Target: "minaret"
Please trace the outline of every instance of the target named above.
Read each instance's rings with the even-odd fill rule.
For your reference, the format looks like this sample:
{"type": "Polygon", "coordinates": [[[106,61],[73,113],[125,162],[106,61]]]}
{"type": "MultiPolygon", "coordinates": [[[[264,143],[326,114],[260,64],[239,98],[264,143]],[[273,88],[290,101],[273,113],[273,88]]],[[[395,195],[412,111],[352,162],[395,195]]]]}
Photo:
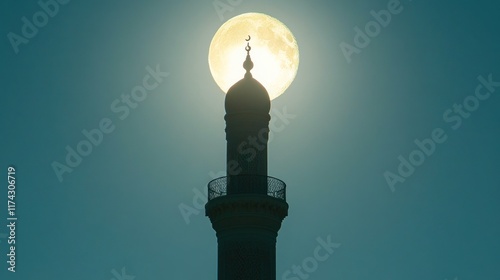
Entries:
{"type": "Polygon", "coordinates": [[[227,158],[227,176],[212,180],[208,185],[208,201],[205,207],[207,215],[210,219],[218,240],[218,280],[276,280],[276,237],[282,221],[288,215],[288,206],[285,194],[286,184],[279,179],[267,176],[267,149],[270,115],[270,99],[266,89],[256,80],[252,76],[250,72],[253,66],[250,55],[251,48],[248,42],[246,47],[247,55],[243,65],[246,72],[245,76],[228,90],[225,100],[226,122],[227,158]]]}

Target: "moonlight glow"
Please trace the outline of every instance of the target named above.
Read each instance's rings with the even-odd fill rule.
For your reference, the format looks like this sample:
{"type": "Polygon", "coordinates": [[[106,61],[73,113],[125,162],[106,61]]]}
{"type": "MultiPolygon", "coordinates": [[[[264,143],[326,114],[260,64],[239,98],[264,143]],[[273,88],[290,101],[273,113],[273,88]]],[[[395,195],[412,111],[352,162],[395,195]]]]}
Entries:
{"type": "Polygon", "coordinates": [[[297,43],[291,31],[280,21],[267,15],[259,13],[247,13],[232,18],[223,24],[218,30],[211,41],[208,58],[210,70],[214,79],[225,94],[231,86],[244,77],[245,70],[242,66],[246,56],[245,48],[246,44],[245,40],[249,34],[251,38],[250,45],[252,49],[250,53],[254,66],[251,72],[254,78],[260,82],[267,90],[271,100],[282,94],[288,87],[295,77],[299,63],[299,53],[297,43]]]}

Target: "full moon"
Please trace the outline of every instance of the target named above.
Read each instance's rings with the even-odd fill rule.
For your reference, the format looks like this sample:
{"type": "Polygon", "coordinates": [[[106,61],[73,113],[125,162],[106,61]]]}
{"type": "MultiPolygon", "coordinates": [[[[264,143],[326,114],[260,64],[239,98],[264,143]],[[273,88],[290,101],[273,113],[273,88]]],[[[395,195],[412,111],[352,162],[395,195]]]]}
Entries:
{"type": "Polygon", "coordinates": [[[247,43],[245,39],[251,36],[249,43],[251,47],[250,55],[254,65],[251,71],[253,77],[261,83],[267,90],[271,100],[281,95],[289,86],[296,76],[299,63],[299,52],[296,40],[290,30],[280,21],[268,15],[260,13],[245,13],[232,18],[225,22],[216,32],[210,44],[208,60],[211,73],[218,86],[226,93],[231,86],[244,77],[245,72],[243,65],[246,55],[245,47],[247,43]]]}

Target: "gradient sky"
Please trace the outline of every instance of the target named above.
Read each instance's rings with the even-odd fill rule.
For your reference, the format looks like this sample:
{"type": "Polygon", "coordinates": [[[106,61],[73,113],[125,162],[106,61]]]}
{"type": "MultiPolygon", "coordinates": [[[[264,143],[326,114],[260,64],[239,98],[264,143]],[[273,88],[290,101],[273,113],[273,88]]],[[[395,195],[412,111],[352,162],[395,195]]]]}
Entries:
{"type": "Polygon", "coordinates": [[[500,87],[480,88],[481,100],[474,96],[480,76],[500,82],[499,1],[400,1],[399,13],[350,58],[350,64],[340,46],[343,42],[355,46],[355,27],[363,28],[375,19],[370,12],[386,9],[391,0],[327,1],[280,1],[219,0],[232,8],[219,14],[211,1],[70,1],[62,6],[34,36],[18,46],[17,54],[7,36],[11,32],[22,36],[23,16],[30,20],[41,8],[37,1],[4,1],[0,5],[1,57],[0,148],[1,178],[5,180],[9,164],[17,168],[17,273],[7,272],[6,218],[7,186],[4,180],[0,192],[0,279],[125,279],[122,269],[136,280],[173,279],[216,279],[216,236],[203,210],[184,219],[178,207],[199,207],[200,200],[195,193],[204,192],[208,181],[225,169],[224,96],[211,77],[206,56],[212,36],[224,21],[244,12],[263,12],[283,21],[295,35],[301,51],[298,75],[288,91],[272,102],[273,118],[281,129],[274,132],[269,147],[269,174],[285,181],[290,210],[279,233],[277,245],[277,279],[312,256],[320,237],[342,245],[308,274],[309,279],[377,280],[458,279],[500,279],[500,186],[499,157],[500,87]],[[53,161],[64,164],[67,150],[86,138],[81,131],[95,129],[108,118],[115,130],[105,134],[101,143],[60,181],[52,168],[53,161]],[[406,159],[418,148],[414,141],[430,138],[436,128],[446,137],[405,180],[390,187],[383,174],[388,171],[398,175],[399,155],[406,159]],[[111,105],[121,106],[120,97],[142,83],[149,67],[170,73],[127,114],[114,112],[111,105]],[[465,101],[475,110],[461,114],[452,110],[465,101]]]}

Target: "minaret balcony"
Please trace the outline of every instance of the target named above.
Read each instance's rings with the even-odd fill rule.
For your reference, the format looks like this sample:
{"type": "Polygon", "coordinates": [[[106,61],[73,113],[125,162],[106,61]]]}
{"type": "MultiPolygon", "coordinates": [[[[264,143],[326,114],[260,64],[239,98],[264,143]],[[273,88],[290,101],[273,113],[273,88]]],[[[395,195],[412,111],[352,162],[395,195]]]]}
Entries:
{"type": "Polygon", "coordinates": [[[274,177],[262,175],[250,175],[245,174],[241,175],[233,175],[220,177],[213,180],[208,183],[208,201],[212,200],[218,197],[232,195],[251,194],[253,195],[260,194],[286,201],[286,184],[281,180],[274,177]]]}

